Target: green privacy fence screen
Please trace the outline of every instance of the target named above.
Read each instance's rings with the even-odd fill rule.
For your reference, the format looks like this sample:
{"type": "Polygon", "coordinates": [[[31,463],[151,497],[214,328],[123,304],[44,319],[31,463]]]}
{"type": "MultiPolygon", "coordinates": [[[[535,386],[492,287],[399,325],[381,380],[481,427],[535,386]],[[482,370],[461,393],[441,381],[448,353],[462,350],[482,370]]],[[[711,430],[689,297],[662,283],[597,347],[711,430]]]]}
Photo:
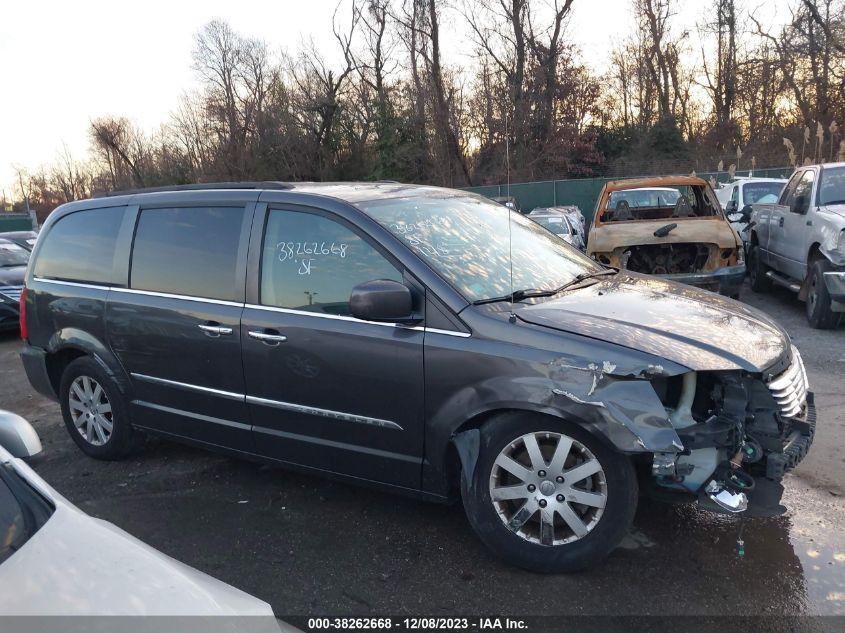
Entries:
{"type": "MultiPolygon", "coordinates": [[[[598,196],[604,184],[609,181],[623,179],[618,177],[610,178],[592,178],[504,184],[469,187],[464,189],[489,197],[510,196],[516,197],[522,212],[526,213],[536,207],[545,207],[561,205],[576,205],[583,211],[588,223],[591,221],[598,196]]],[[[793,167],[753,169],[753,177],[787,178],[793,171],[793,167]]],[[[728,182],[731,176],[726,172],[703,172],[696,175],[709,181],[712,175],[718,183],[728,182]]],[[[735,175],[740,177],[749,175],[749,171],[737,171],[735,175]]]]}

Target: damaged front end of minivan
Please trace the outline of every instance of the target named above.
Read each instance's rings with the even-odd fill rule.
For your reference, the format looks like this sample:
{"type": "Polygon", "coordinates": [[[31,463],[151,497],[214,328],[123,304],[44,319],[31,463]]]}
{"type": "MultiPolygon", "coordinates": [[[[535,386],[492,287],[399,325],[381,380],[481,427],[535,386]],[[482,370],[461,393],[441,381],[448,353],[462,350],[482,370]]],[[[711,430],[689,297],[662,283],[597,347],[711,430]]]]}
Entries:
{"type": "Polygon", "coordinates": [[[672,492],[696,496],[700,507],[722,513],[748,512],[756,516],[778,515],[786,510],[780,504],[784,474],[799,463],[807,453],[814,437],[816,418],[814,404],[800,353],[794,346],[772,371],[755,374],[743,370],[668,372],[661,366],[650,365],[634,373],[619,373],[617,366],[607,362],[579,366],[553,362],[550,376],[559,386],[552,389],[553,396],[567,400],[566,408],[575,408],[584,425],[607,438],[618,450],[639,456],[647,490],[672,492]]]}

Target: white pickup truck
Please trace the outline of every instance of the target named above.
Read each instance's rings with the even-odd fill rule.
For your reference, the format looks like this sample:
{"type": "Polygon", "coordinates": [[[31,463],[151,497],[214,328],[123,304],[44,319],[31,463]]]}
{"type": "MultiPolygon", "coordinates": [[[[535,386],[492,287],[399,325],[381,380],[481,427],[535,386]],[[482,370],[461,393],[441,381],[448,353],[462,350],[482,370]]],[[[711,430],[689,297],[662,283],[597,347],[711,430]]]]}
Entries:
{"type": "Polygon", "coordinates": [[[763,292],[773,283],[786,287],[798,293],[799,299],[806,301],[806,311],[809,324],[815,328],[836,328],[845,309],[845,163],[801,166],[794,173],[781,193],[777,203],[752,205],[749,242],[748,268],[752,291],[763,292]]]}

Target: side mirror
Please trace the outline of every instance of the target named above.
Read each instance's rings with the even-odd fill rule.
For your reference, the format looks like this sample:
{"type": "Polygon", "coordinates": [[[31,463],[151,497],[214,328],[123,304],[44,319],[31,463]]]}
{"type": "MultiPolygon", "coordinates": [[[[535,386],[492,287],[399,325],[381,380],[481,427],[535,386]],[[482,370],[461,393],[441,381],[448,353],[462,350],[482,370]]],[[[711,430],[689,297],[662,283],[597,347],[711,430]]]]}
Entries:
{"type": "Polygon", "coordinates": [[[410,323],[421,319],[413,314],[412,296],[410,290],[404,285],[398,282],[390,280],[373,280],[359,284],[352,289],[350,300],[350,309],[352,316],[359,319],[371,321],[401,323],[410,323]]]}
{"type": "Polygon", "coordinates": [[[41,452],[42,446],[37,433],[30,423],[22,417],[9,411],[0,410],[0,445],[16,458],[31,457],[41,452]]]}
{"type": "Polygon", "coordinates": [[[799,214],[803,214],[806,210],[806,206],[807,198],[805,194],[801,194],[794,197],[790,210],[791,212],[799,214]]]}
{"type": "Polygon", "coordinates": [[[741,218],[742,216],[742,221],[746,222],[750,221],[751,216],[753,211],[751,204],[744,206],[740,212],[741,218]]]}

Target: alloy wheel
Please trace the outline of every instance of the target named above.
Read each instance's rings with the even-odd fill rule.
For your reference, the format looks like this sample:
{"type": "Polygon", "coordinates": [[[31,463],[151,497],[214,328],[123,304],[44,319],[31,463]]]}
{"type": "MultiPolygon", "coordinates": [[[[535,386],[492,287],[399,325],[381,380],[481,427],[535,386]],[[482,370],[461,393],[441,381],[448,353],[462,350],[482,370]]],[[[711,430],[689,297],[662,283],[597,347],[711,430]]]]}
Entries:
{"type": "Polygon", "coordinates": [[[582,539],[594,529],[600,520],[607,502],[607,484],[602,466],[593,453],[580,442],[564,434],[552,432],[532,432],[519,437],[504,447],[497,457],[492,468],[489,483],[490,498],[501,520],[508,529],[529,542],[550,546],[566,544],[582,539]]]}
{"type": "Polygon", "coordinates": [[[68,403],[72,419],[75,427],[86,441],[95,446],[101,446],[107,443],[113,431],[113,419],[112,408],[104,389],[98,382],[89,376],[82,375],[74,379],[70,387],[68,397],[68,403]]]}

